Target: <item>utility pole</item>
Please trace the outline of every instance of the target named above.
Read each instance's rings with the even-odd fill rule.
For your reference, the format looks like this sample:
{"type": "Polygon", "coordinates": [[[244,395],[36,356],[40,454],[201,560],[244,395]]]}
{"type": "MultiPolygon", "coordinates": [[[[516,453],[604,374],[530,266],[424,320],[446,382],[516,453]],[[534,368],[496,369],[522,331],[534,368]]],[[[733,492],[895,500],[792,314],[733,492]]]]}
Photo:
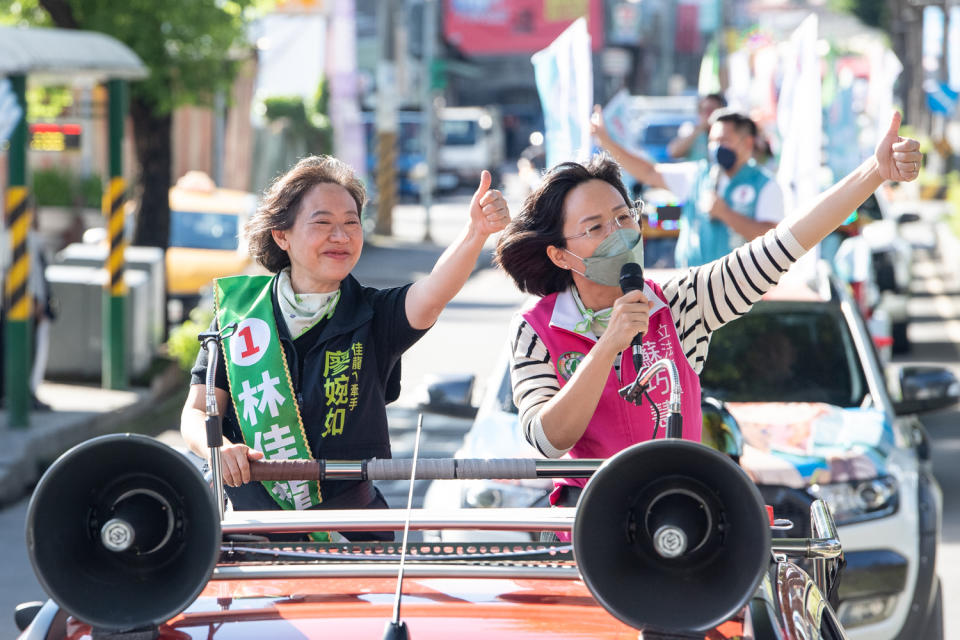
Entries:
{"type": "Polygon", "coordinates": [[[376,151],[377,156],[376,169],[377,173],[376,184],[378,194],[375,232],[384,235],[392,235],[392,213],[396,198],[396,177],[395,173],[397,132],[396,75],[393,40],[394,14],[393,1],[378,4],[377,18],[377,29],[379,48],[379,57],[377,69],[377,109],[376,126],[377,130],[376,151]]]}
{"type": "Polygon", "coordinates": [[[424,242],[432,242],[431,229],[431,211],[435,181],[437,148],[437,122],[435,104],[434,69],[436,54],[436,39],[438,23],[438,11],[437,0],[423,0],[422,15],[423,35],[424,42],[422,54],[421,93],[421,110],[422,114],[421,137],[424,154],[425,170],[421,187],[420,199],[425,211],[425,221],[424,242]]]}
{"type": "Polygon", "coordinates": [[[949,46],[950,16],[951,0],[943,0],[942,9],[943,13],[942,36],[942,44],[940,66],[940,79],[945,83],[949,82],[949,46]]]}
{"type": "Polygon", "coordinates": [[[922,83],[923,79],[921,63],[922,57],[922,40],[921,36],[922,26],[922,7],[915,6],[907,0],[889,0],[890,14],[894,48],[903,65],[899,86],[900,95],[904,108],[904,121],[922,130],[923,106],[922,83]]]}
{"type": "Polygon", "coordinates": [[[720,87],[720,92],[724,94],[729,85],[729,81],[727,69],[727,59],[728,55],[726,38],[727,16],[727,3],[722,0],[716,1],[717,13],[716,35],[717,41],[717,58],[718,80],[720,87]]]}
{"type": "Polygon", "coordinates": [[[657,22],[659,29],[659,57],[657,91],[660,95],[667,95],[668,93],[670,79],[674,72],[675,44],[676,26],[675,28],[676,0],[662,0],[657,22]]]}

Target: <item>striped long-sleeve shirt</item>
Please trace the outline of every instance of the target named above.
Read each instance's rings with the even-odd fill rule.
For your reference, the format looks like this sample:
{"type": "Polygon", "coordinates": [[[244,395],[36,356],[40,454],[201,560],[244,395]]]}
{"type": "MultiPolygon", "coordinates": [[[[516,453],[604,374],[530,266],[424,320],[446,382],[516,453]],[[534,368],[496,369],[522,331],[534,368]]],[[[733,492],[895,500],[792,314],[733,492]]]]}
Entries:
{"type": "MultiPolygon", "coordinates": [[[[784,223],[776,228],[746,244],[719,260],[690,269],[661,285],[669,307],[685,356],[695,372],[700,373],[706,358],[711,334],[719,327],[745,314],[780,278],[805,251],[784,223]]],[[[527,440],[547,457],[559,457],[567,451],[555,448],[545,436],[540,419],[540,410],[560,390],[551,356],[537,333],[518,313],[511,323],[511,372],[514,401],[519,410],[521,427],[527,440]]]]}

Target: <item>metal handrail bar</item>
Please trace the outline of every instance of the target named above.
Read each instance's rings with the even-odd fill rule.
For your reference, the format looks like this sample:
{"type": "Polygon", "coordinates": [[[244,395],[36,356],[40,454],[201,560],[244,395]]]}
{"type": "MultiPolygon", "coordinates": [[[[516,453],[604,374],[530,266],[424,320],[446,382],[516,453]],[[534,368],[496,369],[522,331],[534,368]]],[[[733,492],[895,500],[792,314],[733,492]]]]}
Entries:
{"type": "Polygon", "coordinates": [[[772,551],[789,557],[813,559],[813,580],[823,594],[829,593],[829,563],[834,562],[842,555],[842,547],[837,531],[836,525],[827,505],[822,499],[817,499],[811,504],[810,511],[812,538],[803,538],[775,539],[772,543],[772,551]]]}
{"type": "MultiPolygon", "coordinates": [[[[474,459],[467,458],[428,458],[418,460],[416,474],[417,480],[456,479],[528,479],[551,478],[589,478],[604,461],[603,459],[575,459],[541,460],[529,458],[474,459]]],[[[372,459],[368,460],[308,460],[250,461],[251,481],[307,480],[316,481],[341,480],[402,480],[410,478],[413,464],[411,459],[372,459]]]]}
{"type": "Polygon", "coordinates": [[[830,573],[828,563],[838,561],[831,558],[838,558],[842,552],[842,547],[838,537],[836,525],[827,505],[822,499],[817,499],[811,506],[811,530],[824,547],[828,546],[837,552],[832,556],[822,556],[813,560],[813,568],[814,572],[813,579],[823,594],[828,594],[829,590],[828,582],[830,573]]]}

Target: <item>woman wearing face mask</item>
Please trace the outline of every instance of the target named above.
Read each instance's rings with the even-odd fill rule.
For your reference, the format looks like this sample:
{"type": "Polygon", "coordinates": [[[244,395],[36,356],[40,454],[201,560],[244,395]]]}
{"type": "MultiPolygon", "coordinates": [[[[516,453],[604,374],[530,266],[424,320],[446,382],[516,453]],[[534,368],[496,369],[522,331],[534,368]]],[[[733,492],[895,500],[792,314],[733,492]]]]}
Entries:
{"type": "Polygon", "coordinates": [[[707,160],[667,164],[653,164],[629,152],[611,139],[606,130],[599,109],[595,108],[591,128],[601,145],[619,161],[625,170],[642,183],[671,191],[684,205],[679,225],[680,231],[675,250],[675,264],[679,267],[698,266],[719,258],[740,245],[769,231],[784,217],[784,203],[782,191],[771,173],[756,164],[752,157],[757,130],[755,123],[747,116],[732,110],[722,109],[712,112],[710,123],[707,160]]]}
{"type": "MultiPolygon", "coordinates": [[[[523,291],[542,297],[515,317],[510,331],[513,393],[526,439],[547,457],[605,458],[630,445],[664,434],[670,385],[655,379],[649,391],[649,400],[638,407],[623,400],[616,391],[637,376],[628,349],[637,333],[643,332],[643,367],[665,357],[677,364],[682,391],[683,438],[699,441],[701,427],[699,378],[712,331],[747,312],[796,260],[837,226],[885,180],[914,180],[922,158],[917,141],[898,137],[900,118],[896,113],[874,156],[796,215],[718,261],[689,270],[661,285],[647,279],[642,291],[621,292],[618,275],[625,263],[642,264],[641,203],[629,200],[616,163],[602,156],[584,165],[566,162],[549,171],[501,236],[494,258],[523,291]],[[651,402],[659,406],[661,424],[656,425],[651,402]]],[[[585,480],[562,479],[551,496],[553,504],[574,505],[585,480]]]]}

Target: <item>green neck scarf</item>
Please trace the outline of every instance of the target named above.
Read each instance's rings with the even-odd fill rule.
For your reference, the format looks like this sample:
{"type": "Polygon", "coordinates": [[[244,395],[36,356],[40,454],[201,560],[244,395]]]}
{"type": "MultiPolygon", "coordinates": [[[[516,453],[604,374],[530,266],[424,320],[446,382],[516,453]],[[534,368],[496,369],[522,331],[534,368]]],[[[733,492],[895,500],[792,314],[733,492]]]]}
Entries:
{"type": "Polygon", "coordinates": [[[574,331],[580,334],[584,335],[591,332],[598,337],[602,335],[608,324],[612,311],[612,307],[596,311],[586,308],[580,297],[576,287],[572,287],[572,291],[575,302],[582,318],[574,327],[574,331]]]}

